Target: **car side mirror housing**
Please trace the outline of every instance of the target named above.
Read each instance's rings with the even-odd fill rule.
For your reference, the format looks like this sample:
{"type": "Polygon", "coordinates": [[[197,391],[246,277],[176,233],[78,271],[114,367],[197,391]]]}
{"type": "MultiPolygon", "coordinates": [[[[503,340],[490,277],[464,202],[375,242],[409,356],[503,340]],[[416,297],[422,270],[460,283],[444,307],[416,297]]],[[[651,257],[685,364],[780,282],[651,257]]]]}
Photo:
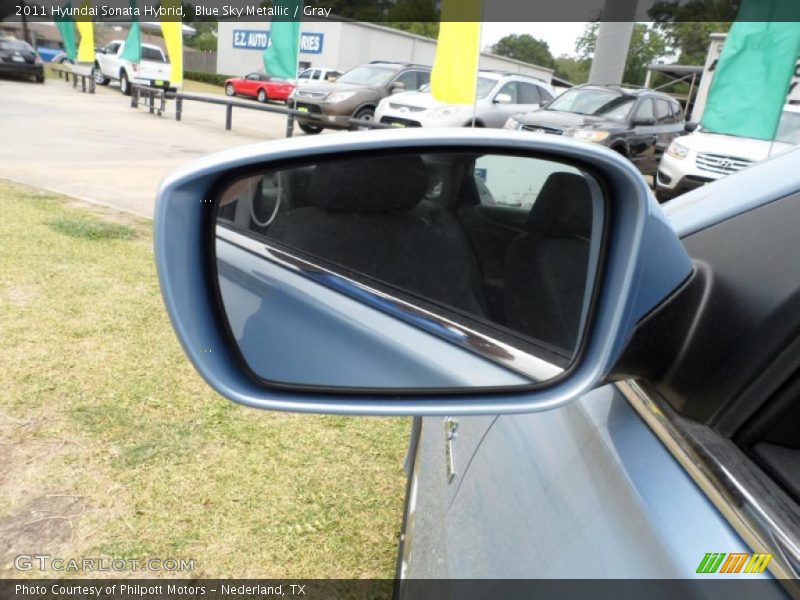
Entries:
{"type": "Polygon", "coordinates": [[[155,219],[155,246],[160,287],[175,331],[193,365],[217,392],[238,403],[263,409],[340,414],[391,415],[497,414],[539,411],[562,406],[604,381],[638,323],[676,290],[692,271],[692,264],[639,172],[619,154],[595,145],[510,131],[465,129],[448,131],[392,130],[356,132],[339,137],[286,139],[227,151],[182,168],[164,181],[158,195],[155,219]],[[486,232],[506,232],[501,244],[486,232]]]}
{"type": "Polygon", "coordinates": [[[396,81],[391,84],[391,92],[393,93],[397,93],[405,91],[405,84],[402,82],[396,81]]]}
{"type": "Polygon", "coordinates": [[[698,129],[699,123],[691,121],[687,121],[684,126],[684,131],[687,133],[692,133],[698,129]]]}
{"type": "Polygon", "coordinates": [[[634,127],[641,126],[655,126],[656,122],[655,118],[651,117],[637,117],[633,119],[632,124],[634,127]]]}
{"type": "Polygon", "coordinates": [[[499,104],[512,104],[513,98],[509,94],[503,93],[498,93],[494,98],[494,103],[499,104]]]}

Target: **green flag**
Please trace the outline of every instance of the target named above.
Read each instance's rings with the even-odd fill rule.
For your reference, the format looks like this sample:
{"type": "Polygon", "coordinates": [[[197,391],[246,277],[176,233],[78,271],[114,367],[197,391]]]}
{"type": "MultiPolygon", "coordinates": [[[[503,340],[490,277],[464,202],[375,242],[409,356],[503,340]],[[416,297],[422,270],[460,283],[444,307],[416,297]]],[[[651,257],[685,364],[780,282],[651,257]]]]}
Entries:
{"type": "MultiPolygon", "coordinates": [[[[141,63],[141,41],[140,26],[137,18],[134,16],[124,46],[123,51],[119,58],[135,63],[141,63]]],[[[135,15],[136,11],[136,0],[130,0],[131,12],[135,15]]]]}
{"type": "Polygon", "coordinates": [[[274,76],[287,79],[296,79],[297,73],[300,32],[300,23],[299,19],[302,15],[302,0],[275,0],[272,6],[284,8],[285,17],[273,17],[268,45],[263,54],[264,71],[274,76]]]}
{"type": "MultiPolygon", "coordinates": [[[[75,34],[75,26],[73,18],[70,16],[55,19],[55,23],[62,37],[66,54],[71,61],[75,62],[77,55],[77,50],[75,34]]],[[[65,14],[69,14],[71,10],[71,3],[67,2],[63,6],[65,14]]]]}
{"type": "Polygon", "coordinates": [[[701,123],[706,131],[771,141],[775,136],[800,50],[800,0],[743,0],[737,19],[730,29],[713,78],[701,123]]]}

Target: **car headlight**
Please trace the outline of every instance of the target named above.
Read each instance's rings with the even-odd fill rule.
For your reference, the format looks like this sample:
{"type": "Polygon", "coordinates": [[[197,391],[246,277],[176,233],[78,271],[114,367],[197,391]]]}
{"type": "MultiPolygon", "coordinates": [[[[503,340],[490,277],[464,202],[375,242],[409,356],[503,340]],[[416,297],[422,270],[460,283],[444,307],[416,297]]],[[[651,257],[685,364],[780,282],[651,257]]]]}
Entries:
{"type": "Polygon", "coordinates": [[[329,94],[325,98],[325,103],[336,103],[345,101],[354,96],[356,92],[335,92],[329,94]]]}
{"type": "Polygon", "coordinates": [[[689,148],[680,144],[675,141],[673,141],[668,148],[666,152],[668,155],[676,159],[681,160],[685,158],[689,153],[689,148]]]}
{"type": "Polygon", "coordinates": [[[519,130],[521,127],[521,123],[512,116],[506,122],[503,127],[503,129],[512,130],[519,130]]]}
{"type": "Polygon", "coordinates": [[[592,130],[588,129],[575,129],[566,131],[565,135],[572,137],[578,140],[589,142],[599,142],[604,140],[609,137],[609,132],[605,131],[592,130]]]}
{"type": "Polygon", "coordinates": [[[435,119],[447,117],[452,115],[456,113],[458,109],[456,106],[441,106],[433,109],[430,113],[430,117],[435,119]]]}

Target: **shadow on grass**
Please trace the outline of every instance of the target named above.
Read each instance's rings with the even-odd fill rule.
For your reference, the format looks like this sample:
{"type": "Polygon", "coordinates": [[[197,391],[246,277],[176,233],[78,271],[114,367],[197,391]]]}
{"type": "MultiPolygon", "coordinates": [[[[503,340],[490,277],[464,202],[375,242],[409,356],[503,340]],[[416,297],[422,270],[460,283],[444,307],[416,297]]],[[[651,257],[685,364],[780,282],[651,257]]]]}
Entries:
{"type": "Polygon", "coordinates": [[[96,241],[122,239],[132,239],[135,235],[134,229],[128,226],[79,217],[62,217],[47,221],[47,225],[58,232],[72,237],[96,241]]]}

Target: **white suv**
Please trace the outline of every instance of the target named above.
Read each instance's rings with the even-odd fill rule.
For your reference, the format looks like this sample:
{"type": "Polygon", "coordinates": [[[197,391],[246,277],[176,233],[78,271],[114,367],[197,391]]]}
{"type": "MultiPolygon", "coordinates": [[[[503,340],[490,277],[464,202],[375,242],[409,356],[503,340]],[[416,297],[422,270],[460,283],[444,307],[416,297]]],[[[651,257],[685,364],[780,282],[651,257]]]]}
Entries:
{"type": "Polygon", "coordinates": [[[663,202],[690,190],[701,186],[800,144],[800,105],[789,104],[785,106],[774,142],[708,132],[699,129],[689,134],[675,139],[661,158],[656,178],[656,197],[663,202]]]}
{"type": "Polygon", "coordinates": [[[434,99],[429,84],[417,91],[396,93],[385,98],[379,104],[375,113],[375,120],[381,123],[404,127],[458,127],[471,125],[474,119],[476,126],[502,128],[510,116],[535,110],[552,99],[554,95],[552,87],[543,81],[523,75],[491,71],[480,71],[478,75],[475,105],[446,105],[434,99]]]}

